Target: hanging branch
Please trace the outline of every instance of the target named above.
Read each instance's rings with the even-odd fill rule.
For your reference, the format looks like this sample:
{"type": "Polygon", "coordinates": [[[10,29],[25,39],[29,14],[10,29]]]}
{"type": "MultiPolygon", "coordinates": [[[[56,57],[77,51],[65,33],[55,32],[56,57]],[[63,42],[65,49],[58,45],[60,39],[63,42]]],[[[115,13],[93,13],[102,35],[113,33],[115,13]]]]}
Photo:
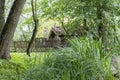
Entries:
{"type": "Polygon", "coordinates": [[[32,36],[28,45],[27,50],[27,55],[30,56],[31,48],[32,45],[35,39],[37,32],[38,27],[39,25],[39,21],[37,17],[36,10],[37,12],[36,7],[36,0],[35,1],[35,7],[34,4],[33,0],[31,0],[32,11],[34,23],[35,24],[32,36]]]}

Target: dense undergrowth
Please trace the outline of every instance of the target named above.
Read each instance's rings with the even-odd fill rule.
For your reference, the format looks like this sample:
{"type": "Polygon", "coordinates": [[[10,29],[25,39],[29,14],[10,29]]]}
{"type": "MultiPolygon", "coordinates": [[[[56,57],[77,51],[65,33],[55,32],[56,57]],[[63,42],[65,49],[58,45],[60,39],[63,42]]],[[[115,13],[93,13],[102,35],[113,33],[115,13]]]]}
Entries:
{"type": "Polygon", "coordinates": [[[0,80],[24,80],[24,78],[20,77],[27,74],[24,74],[26,71],[33,67],[34,64],[37,63],[42,62],[42,60],[41,61],[39,60],[41,59],[43,58],[41,57],[40,59],[39,58],[37,58],[37,55],[39,55],[39,57],[41,56],[43,55],[41,55],[36,53],[32,53],[32,55],[31,56],[33,57],[28,57],[25,53],[11,53],[11,60],[0,60],[0,80]],[[36,57],[37,59],[36,61],[36,57]]]}
{"type": "Polygon", "coordinates": [[[80,39],[76,38],[76,39],[69,41],[71,46],[71,47],[66,48],[62,48],[53,52],[41,53],[42,54],[37,53],[33,53],[31,58],[30,58],[24,54],[14,53],[12,53],[12,59],[8,61],[9,60],[0,60],[0,80],[115,80],[117,79],[112,76],[110,60],[112,55],[117,54],[115,55],[119,54],[120,45],[115,45],[109,52],[105,50],[106,49],[102,46],[100,41],[96,41],[88,39],[80,39]]]}

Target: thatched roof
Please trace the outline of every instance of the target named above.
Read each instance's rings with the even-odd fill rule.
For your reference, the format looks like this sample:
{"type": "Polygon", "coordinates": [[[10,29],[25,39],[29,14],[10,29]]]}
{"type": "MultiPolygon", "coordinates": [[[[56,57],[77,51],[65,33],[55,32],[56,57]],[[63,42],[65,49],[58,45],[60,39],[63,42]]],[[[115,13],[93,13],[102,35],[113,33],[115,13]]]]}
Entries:
{"type": "Polygon", "coordinates": [[[49,38],[54,38],[55,36],[59,36],[60,37],[64,35],[64,31],[61,27],[57,26],[53,26],[50,31],[48,39],[49,38]]]}

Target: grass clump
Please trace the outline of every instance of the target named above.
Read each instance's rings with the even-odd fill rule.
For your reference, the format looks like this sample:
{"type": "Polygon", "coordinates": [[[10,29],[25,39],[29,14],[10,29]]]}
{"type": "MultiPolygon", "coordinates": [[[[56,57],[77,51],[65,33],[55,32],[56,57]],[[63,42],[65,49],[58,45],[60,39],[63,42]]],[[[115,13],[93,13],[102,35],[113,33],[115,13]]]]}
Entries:
{"type": "Polygon", "coordinates": [[[71,40],[70,39],[70,43],[71,47],[67,48],[63,48],[61,49],[46,55],[45,53],[44,56],[43,63],[36,66],[32,68],[26,73],[25,80],[114,80],[114,78],[110,70],[110,60],[109,56],[107,57],[105,57],[105,53],[106,53],[102,47],[101,42],[93,41],[94,40],[84,39],[86,40],[75,38],[77,39],[71,40]]]}

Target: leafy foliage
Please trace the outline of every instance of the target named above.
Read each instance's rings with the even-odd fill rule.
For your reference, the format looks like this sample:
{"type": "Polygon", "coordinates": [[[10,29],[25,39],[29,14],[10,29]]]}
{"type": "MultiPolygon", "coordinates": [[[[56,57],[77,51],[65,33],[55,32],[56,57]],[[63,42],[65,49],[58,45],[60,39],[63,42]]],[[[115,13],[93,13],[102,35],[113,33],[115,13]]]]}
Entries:
{"type": "Polygon", "coordinates": [[[111,68],[111,63],[110,63],[112,54],[113,55],[118,55],[119,53],[120,45],[117,44],[113,47],[109,47],[113,49],[110,50],[110,52],[106,52],[102,45],[100,41],[95,41],[91,39],[85,38],[79,38],[81,39],[75,38],[76,39],[69,40],[70,46],[71,47],[66,48],[62,48],[53,52],[41,53],[32,53],[30,58],[24,54],[22,53],[12,53],[12,58],[10,61],[4,60],[0,60],[0,79],[5,80],[22,80],[20,79],[27,80],[71,80],[69,79],[76,80],[116,80],[112,75],[111,68]]]}
{"type": "MultiPolygon", "coordinates": [[[[37,8],[37,13],[39,13],[38,19],[39,17],[41,24],[37,37],[46,37],[42,34],[44,34],[44,27],[45,27],[49,30],[50,30],[51,26],[55,24],[56,22],[59,26],[60,25],[66,29],[70,35],[75,34],[78,30],[82,33],[86,33],[88,35],[81,35],[84,37],[88,37],[84,39],[82,38],[79,39],[77,38],[70,40],[69,39],[70,47],[66,48],[63,48],[54,52],[50,52],[45,54],[33,54],[33,57],[29,58],[23,54],[12,54],[12,60],[9,61],[5,60],[0,60],[0,80],[53,80],[115,80],[110,69],[111,64],[110,63],[111,55],[119,55],[120,53],[120,41],[119,43],[120,35],[120,29],[119,25],[120,23],[119,10],[120,6],[119,4],[120,0],[36,0],[38,1],[37,8]],[[101,21],[104,27],[105,43],[106,46],[102,45],[101,39],[97,40],[89,39],[90,38],[98,37],[98,25],[101,21]],[[102,20],[98,19],[97,12],[97,7],[101,7],[102,16],[102,20]],[[105,48],[110,48],[110,52],[106,52],[105,48]],[[86,20],[86,25],[85,27],[84,22],[85,18],[87,21],[86,20]],[[89,30],[84,30],[87,28],[89,30]]],[[[32,17],[31,11],[30,0],[28,0],[28,1],[23,11],[19,25],[16,31],[14,40],[28,40],[31,36],[33,28],[32,17]]],[[[7,8],[10,6],[6,6],[6,11],[8,12],[9,11],[7,8]]],[[[8,3],[11,5],[10,0],[8,3]]]]}
{"type": "Polygon", "coordinates": [[[87,40],[75,39],[71,41],[70,42],[71,46],[70,48],[60,49],[60,51],[56,51],[50,54],[47,54],[45,58],[44,56],[43,62],[44,61],[42,64],[38,65],[31,69],[27,72],[29,74],[24,78],[27,80],[35,80],[33,79],[40,80],[71,80],[69,79],[76,80],[107,80],[114,79],[110,70],[110,60],[109,55],[106,59],[105,55],[101,57],[100,57],[102,53],[100,53],[105,51],[101,51],[101,44],[98,42],[96,42],[91,40],[85,39],[87,40]]]}

